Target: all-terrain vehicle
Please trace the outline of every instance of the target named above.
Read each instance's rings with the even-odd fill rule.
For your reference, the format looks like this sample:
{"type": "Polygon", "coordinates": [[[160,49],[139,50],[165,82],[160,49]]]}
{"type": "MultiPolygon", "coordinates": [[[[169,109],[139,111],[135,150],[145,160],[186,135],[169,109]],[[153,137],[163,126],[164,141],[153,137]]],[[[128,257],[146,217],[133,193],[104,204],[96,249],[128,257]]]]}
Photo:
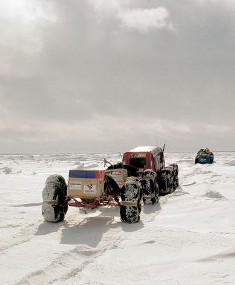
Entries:
{"type": "Polygon", "coordinates": [[[124,153],[123,158],[123,164],[132,166],[137,168],[142,174],[142,178],[148,179],[149,181],[148,183],[144,181],[143,192],[143,200],[149,202],[149,196],[154,194],[148,194],[150,190],[156,188],[159,195],[164,195],[169,194],[175,190],[179,186],[178,177],[178,164],[172,164],[165,168],[164,148],[148,146],[146,147],[138,147],[128,152],[124,153]],[[145,187],[145,183],[152,184],[156,185],[156,187],[151,186],[145,187]]]}
{"type": "MultiPolygon", "coordinates": [[[[123,222],[132,223],[138,222],[140,218],[141,206],[141,200],[145,204],[153,204],[157,203],[159,199],[159,195],[165,195],[174,191],[178,186],[178,167],[176,163],[165,168],[164,149],[157,147],[138,147],[128,152],[124,153],[122,162],[115,164],[110,163],[106,170],[70,170],[69,173],[68,185],[62,175],[52,175],[47,178],[45,186],[42,193],[43,200],[42,209],[42,214],[45,220],[49,222],[58,222],[63,220],[68,209],[68,206],[81,207],[91,209],[107,205],[120,206],[120,217],[123,222]]],[[[106,165],[109,163],[105,160],[106,165]]]]}
{"type": "Polygon", "coordinates": [[[197,154],[195,158],[195,164],[200,163],[200,164],[204,164],[208,163],[209,164],[213,163],[214,159],[214,154],[207,148],[203,149],[200,149],[197,154]]]}

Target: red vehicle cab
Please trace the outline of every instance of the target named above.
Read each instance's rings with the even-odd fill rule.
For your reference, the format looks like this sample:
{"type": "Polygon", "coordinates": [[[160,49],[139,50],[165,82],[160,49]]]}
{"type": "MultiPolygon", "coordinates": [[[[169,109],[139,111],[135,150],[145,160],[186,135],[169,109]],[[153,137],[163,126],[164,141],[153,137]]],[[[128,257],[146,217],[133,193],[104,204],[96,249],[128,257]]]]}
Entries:
{"type": "Polygon", "coordinates": [[[165,167],[164,155],[163,151],[160,147],[150,146],[141,146],[143,147],[138,147],[131,150],[123,154],[123,164],[133,166],[143,171],[147,169],[151,169],[156,172],[160,171],[161,169],[165,167]]]}

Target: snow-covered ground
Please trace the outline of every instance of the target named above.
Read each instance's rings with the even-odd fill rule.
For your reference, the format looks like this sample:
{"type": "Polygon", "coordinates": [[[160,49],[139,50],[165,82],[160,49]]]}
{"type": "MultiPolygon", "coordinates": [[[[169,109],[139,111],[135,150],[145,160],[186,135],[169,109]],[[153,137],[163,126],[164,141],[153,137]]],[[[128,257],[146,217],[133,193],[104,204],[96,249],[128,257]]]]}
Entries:
{"type": "Polygon", "coordinates": [[[175,161],[179,166],[180,187],[172,194],[161,198],[159,204],[151,206],[142,206],[141,221],[136,224],[125,224],[120,221],[118,207],[106,207],[87,213],[77,208],[70,207],[65,221],[57,224],[44,223],[41,213],[41,193],[47,176],[56,172],[67,178],[68,170],[82,167],[89,168],[103,168],[102,161],[104,157],[114,162],[120,160],[120,154],[71,154],[49,155],[0,155],[0,192],[1,198],[0,245],[1,252],[0,259],[0,284],[163,284],[235,284],[235,153],[231,152],[215,153],[215,163],[211,165],[194,165],[194,153],[176,153],[166,154],[167,165],[175,161]]]}

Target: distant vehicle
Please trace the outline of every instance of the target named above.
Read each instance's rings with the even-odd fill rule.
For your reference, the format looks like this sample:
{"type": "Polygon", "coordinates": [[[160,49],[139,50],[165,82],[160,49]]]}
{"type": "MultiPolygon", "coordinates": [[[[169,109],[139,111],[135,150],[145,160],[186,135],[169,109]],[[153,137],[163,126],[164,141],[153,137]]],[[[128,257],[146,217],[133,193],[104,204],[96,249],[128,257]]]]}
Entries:
{"type": "Polygon", "coordinates": [[[208,163],[209,164],[213,163],[214,159],[214,154],[207,148],[203,149],[200,149],[197,154],[195,158],[195,164],[200,163],[200,164],[204,164],[208,163]]]}
{"type": "Polygon", "coordinates": [[[157,203],[159,199],[159,195],[165,195],[173,192],[178,186],[178,165],[175,163],[165,168],[164,150],[159,147],[151,147],[138,147],[128,152],[124,153],[122,162],[113,165],[105,160],[105,165],[110,164],[106,170],[69,170],[68,186],[65,180],[61,175],[52,175],[47,178],[45,186],[42,193],[43,200],[42,209],[42,214],[45,220],[49,222],[58,222],[64,220],[67,211],[69,206],[88,208],[89,209],[107,205],[120,206],[120,217],[123,222],[132,223],[138,222],[140,218],[141,206],[141,200],[146,204],[153,204],[157,203]]]}

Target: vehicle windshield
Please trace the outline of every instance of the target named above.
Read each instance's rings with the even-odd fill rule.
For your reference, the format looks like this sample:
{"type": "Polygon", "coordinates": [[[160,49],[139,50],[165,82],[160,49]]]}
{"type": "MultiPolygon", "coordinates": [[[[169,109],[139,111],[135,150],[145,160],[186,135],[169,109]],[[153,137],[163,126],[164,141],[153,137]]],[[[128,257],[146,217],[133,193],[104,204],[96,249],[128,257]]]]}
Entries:
{"type": "Polygon", "coordinates": [[[131,165],[137,168],[144,168],[144,167],[146,164],[146,159],[142,157],[133,157],[135,158],[130,158],[130,162],[129,160],[130,165],[131,165]]]}

